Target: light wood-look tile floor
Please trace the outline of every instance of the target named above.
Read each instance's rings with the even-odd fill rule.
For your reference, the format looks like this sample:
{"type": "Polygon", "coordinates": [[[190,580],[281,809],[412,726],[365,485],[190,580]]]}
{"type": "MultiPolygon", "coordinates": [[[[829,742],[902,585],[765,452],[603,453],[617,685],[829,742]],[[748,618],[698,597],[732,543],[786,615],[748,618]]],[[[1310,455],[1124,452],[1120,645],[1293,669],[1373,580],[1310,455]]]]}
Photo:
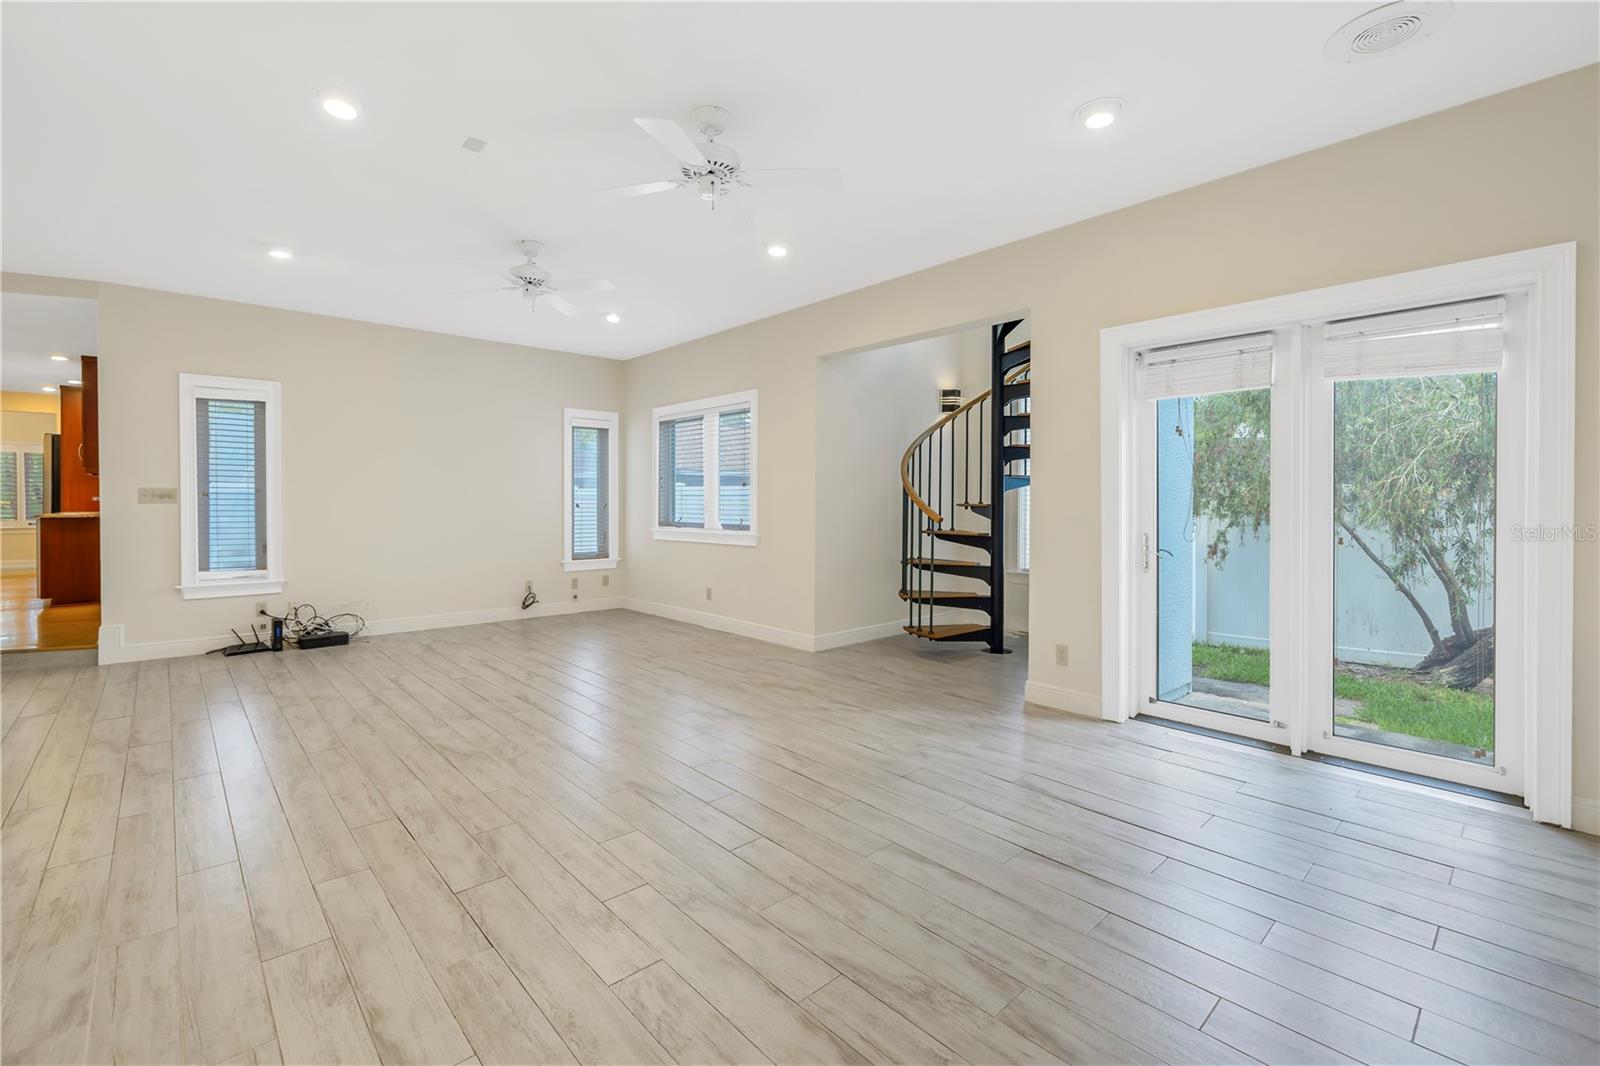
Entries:
{"type": "Polygon", "coordinates": [[[717,1062],[1425,1063],[1597,1062],[1598,849],[1593,839],[1533,825],[1515,811],[1136,722],[1117,727],[1022,706],[1023,659],[892,640],[811,656],[622,611],[372,639],[346,649],[225,659],[215,656],[103,668],[3,669],[3,1053],[8,1062],[712,1063],[717,1062]]]}

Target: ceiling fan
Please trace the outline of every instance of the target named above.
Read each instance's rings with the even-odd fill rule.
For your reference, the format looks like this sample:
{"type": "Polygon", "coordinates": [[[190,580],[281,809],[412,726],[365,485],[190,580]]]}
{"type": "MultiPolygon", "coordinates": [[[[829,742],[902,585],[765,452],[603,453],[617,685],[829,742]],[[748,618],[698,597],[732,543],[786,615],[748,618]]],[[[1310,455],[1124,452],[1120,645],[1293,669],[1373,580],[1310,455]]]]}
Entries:
{"type": "Polygon", "coordinates": [[[570,279],[552,280],[546,270],[534,262],[544,249],[544,242],[528,239],[516,241],[516,250],[525,256],[526,262],[508,269],[507,276],[514,284],[470,291],[480,292],[495,291],[518,291],[529,300],[535,312],[542,303],[567,316],[581,314],[585,309],[562,296],[563,292],[596,291],[612,291],[616,288],[611,281],[604,279],[570,279]]]}
{"type": "Polygon", "coordinates": [[[715,140],[724,133],[731,117],[728,111],[718,106],[703,105],[691,111],[690,120],[702,138],[697,141],[686,128],[675,120],[660,118],[635,118],[634,122],[677,161],[681,175],[674,178],[625,186],[607,191],[616,196],[635,197],[688,188],[715,208],[717,203],[737,188],[827,189],[837,187],[840,181],[839,170],[831,168],[745,169],[738,152],[715,140]]]}

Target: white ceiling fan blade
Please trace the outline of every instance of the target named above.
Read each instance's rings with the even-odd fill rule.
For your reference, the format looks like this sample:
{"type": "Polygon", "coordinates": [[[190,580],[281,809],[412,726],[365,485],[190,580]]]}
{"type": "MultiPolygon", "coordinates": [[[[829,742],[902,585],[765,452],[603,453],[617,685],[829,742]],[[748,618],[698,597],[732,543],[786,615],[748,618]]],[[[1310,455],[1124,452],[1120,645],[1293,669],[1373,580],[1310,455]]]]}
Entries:
{"type": "Polygon", "coordinates": [[[455,290],[448,294],[453,295],[457,295],[476,294],[489,292],[512,291],[519,289],[521,286],[511,285],[502,285],[483,288],[479,288],[464,290],[455,290]]]}
{"type": "Polygon", "coordinates": [[[827,190],[841,187],[841,172],[834,168],[785,168],[781,169],[752,169],[742,171],[741,176],[748,178],[751,185],[759,189],[827,190]]]}
{"type": "Polygon", "coordinates": [[[545,292],[536,297],[535,303],[541,300],[554,309],[564,315],[570,316],[582,313],[582,308],[554,292],[545,292]]]}
{"type": "Polygon", "coordinates": [[[625,198],[642,196],[671,191],[680,187],[683,183],[679,181],[665,180],[635,184],[603,190],[604,194],[625,198]]]}
{"type": "Polygon", "coordinates": [[[595,279],[573,279],[555,280],[548,283],[552,289],[572,291],[614,291],[615,287],[610,280],[597,278],[595,279]]]}
{"type": "Polygon", "coordinates": [[[677,122],[668,118],[634,118],[634,122],[678,161],[704,165],[707,161],[687,131],[677,122]]]}

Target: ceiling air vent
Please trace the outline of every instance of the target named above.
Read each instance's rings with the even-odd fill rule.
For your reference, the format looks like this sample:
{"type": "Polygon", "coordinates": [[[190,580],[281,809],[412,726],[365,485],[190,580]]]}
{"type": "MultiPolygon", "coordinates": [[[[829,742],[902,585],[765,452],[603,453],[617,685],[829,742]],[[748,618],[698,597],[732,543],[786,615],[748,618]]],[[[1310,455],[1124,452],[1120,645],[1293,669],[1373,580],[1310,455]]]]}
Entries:
{"type": "Polygon", "coordinates": [[[1351,63],[1394,51],[1399,48],[1422,40],[1439,31],[1448,20],[1453,5],[1447,0],[1430,2],[1417,0],[1400,0],[1371,10],[1348,22],[1329,38],[1323,49],[1324,56],[1335,63],[1351,63]]]}

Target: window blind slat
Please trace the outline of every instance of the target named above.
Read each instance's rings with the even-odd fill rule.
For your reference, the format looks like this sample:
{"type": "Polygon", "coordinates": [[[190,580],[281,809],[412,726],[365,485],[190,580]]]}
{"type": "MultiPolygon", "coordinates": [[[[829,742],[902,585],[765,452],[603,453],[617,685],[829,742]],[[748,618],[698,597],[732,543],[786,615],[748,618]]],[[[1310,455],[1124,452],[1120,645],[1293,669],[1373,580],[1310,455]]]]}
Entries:
{"type": "Polygon", "coordinates": [[[576,560],[609,558],[609,538],[610,454],[609,429],[589,426],[572,426],[572,532],[571,557],[576,560]]]}
{"type": "Polygon", "coordinates": [[[720,412],[718,429],[718,517],[721,528],[731,530],[749,530],[751,525],[751,411],[748,407],[720,412]]]}
{"type": "Polygon", "coordinates": [[[1505,298],[1495,298],[1411,310],[1330,323],[1324,326],[1322,355],[1323,377],[1329,379],[1407,377],[1499,371],[1504,365],[1505,333],[1505,298]]]}
{"type": "Polygon", "coordinates": [[[1138,366],[1137,383],[1140,399],[1156,400],[1269,387],[1272,383],[1273,339],[1269,333],[1150,350],[1142,354],[1138,366]]]}
{"type": "Polygon", "coordinates": [[[678,526],[702,528],[705,523],[705,473],[704,416],[696,416],[660,422],[659,445],[658,524],[663,527],[678,526]]]}
{"type": "Polygon", "coordinates": [[[196,444],[199,539],[199,571],[210,572],[266,570],[267,564],[265,488],[265,403],[202,397],[196,399],[196,444]]]}

